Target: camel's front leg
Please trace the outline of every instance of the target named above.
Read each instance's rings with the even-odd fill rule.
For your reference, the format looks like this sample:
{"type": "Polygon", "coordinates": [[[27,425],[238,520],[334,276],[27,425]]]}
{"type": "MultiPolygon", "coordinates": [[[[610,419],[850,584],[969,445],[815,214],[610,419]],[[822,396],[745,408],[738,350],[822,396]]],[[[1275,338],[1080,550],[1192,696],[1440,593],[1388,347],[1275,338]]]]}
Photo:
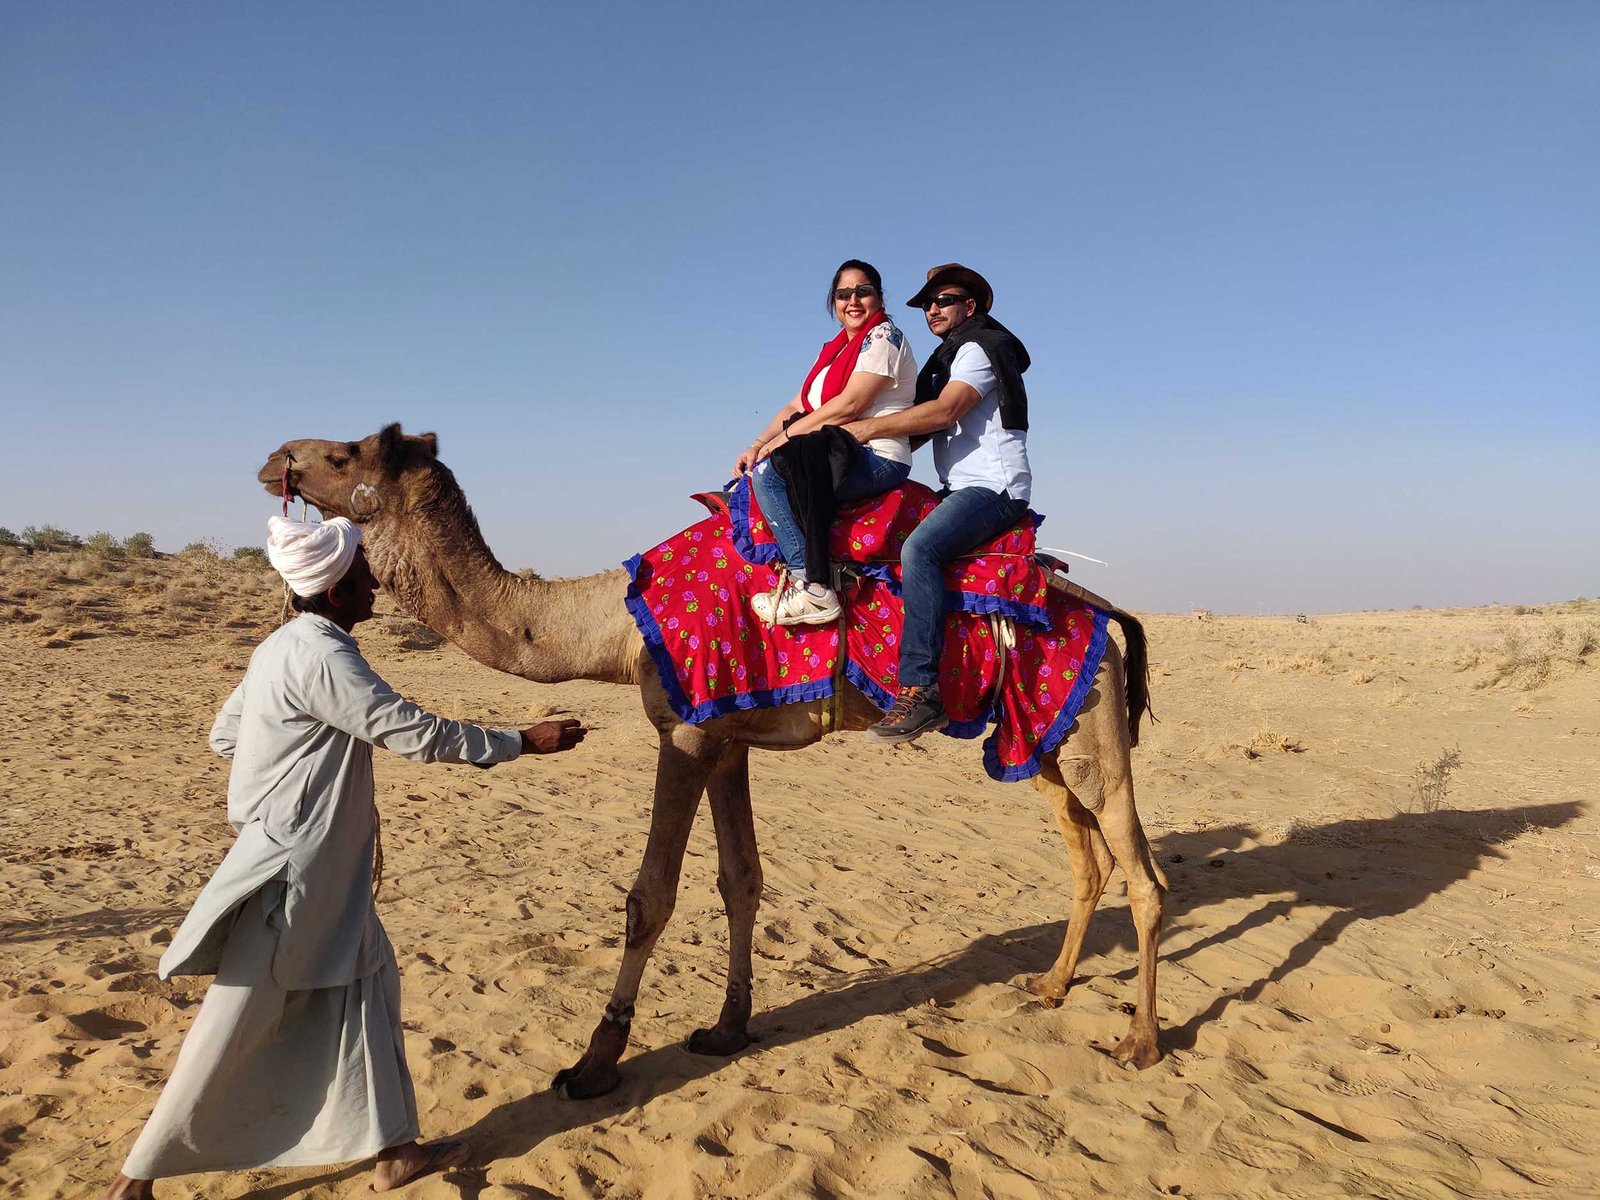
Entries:
{"type": "Polygon", "coordinates": [[[617,1065],[626,1047],[642,973],[659,936],[673,911],[686,844],[702,792],[723,747],[692,726],[677,725],[662,733],[650,831],[640,871],[626,899],[625,949],[615,988],[585,1053],[577,1063],[556,1073],[552,1084],[571,1099],[589,1098],[611,1092],[621,1081],[617,1065]]]}
{"type": "Polygon", "coordinates": [[[753,929],[763,883],[754,827],[748,772],[748,746],[737,744],[729,748],[710,777],[708,793],[715,826],[719,858],[718,887],[724,901],[729,927],[729,966],[725,1001],[716,1026],[694,1031],[687,1048],[696,1054],[731,1055],[747,1047],[751,1040],[748,1024],[752,1009],[752,949],[753,929]]]}

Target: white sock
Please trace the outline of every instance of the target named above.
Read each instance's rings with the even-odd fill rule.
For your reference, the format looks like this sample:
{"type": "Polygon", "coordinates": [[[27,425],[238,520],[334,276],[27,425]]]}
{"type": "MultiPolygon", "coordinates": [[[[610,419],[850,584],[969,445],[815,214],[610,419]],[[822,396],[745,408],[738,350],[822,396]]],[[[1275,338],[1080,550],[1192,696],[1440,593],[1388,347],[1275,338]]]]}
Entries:
{"type": "Polygon", "coordinates": [[[827,599],[832,595],[831,588],[825,585],[812,582],[807,582],[806,587],[807,593],[816,599],[827,599]]]}

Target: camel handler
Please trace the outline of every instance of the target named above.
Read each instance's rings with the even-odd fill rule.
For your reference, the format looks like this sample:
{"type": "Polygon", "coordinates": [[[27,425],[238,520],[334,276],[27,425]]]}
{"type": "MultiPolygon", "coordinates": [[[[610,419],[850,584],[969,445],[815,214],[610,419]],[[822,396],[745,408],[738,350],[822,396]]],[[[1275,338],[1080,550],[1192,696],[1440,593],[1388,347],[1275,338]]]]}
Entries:
{"type": "Polygon", "coordinates": [[[197,1172],[336,1164],[376,1156],[373,1188],[384,1192],[466,1159],[463,1141],[420,1142],[415,1093],[406,1062],[400,1010],[400,979],[393,950],[375,911],[373,892],[377,828],[372,762],[374,744],[418,762],[463,762],[485,767],[529,753],[553,753],[577,746],[586,732],[577,720],[546,721],[523,730],[485,728],[432,715],[400,696],[367,664],[350,633],[372,615],[376,588],[356,526],[342,517],[312,525],[273,516],[269,524],[268,558],[292,590],[299,615],[264,640],[214,722],[209,745],[232,762],[227,813],[238,837],[161,958],[159,976],[216,974],[157,1104],[108,1194],[108,1200],[150,1200],[155,1179],[197,1172]]]}

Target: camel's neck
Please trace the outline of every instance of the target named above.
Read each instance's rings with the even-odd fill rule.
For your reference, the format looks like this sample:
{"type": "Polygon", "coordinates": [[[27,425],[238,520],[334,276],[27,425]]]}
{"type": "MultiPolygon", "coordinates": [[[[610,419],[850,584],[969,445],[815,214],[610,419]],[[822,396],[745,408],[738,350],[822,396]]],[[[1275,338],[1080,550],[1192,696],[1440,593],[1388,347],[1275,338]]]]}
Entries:
{"type": "Polygon", "coordinates": [[[633,683],[640,638],[623,602],[627,581],[623,570],[566,581],[529,580],[506,571],[487,547],[464,500],[457,493],[413,506],[401,514],[383,514],[366,526],[366,547],[374,572],[398,605],[483,664],[541,683],[579,679],[633,683]]]}

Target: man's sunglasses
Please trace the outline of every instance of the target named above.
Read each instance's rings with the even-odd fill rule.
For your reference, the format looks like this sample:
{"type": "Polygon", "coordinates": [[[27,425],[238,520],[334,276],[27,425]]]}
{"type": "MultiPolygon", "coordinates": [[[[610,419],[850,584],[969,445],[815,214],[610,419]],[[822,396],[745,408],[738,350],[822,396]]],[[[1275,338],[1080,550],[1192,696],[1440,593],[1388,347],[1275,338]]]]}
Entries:
{"type": "Polygon", "coordinates": [[[956,294],[942,293],[928,298],[923,305],[924,310],[930,307],[947,308],[966,302],[970,297],[956,294]]]}
{"type": "Polygon", "coordinates": [[[880,294],[879,289],[871,285],[859,285],[853,288],[844,287],[836,288],[832,293],[835,302],[844,302],[849,300],[853,297],[859,299],[866,299],[876,297],[880,294]]]}

